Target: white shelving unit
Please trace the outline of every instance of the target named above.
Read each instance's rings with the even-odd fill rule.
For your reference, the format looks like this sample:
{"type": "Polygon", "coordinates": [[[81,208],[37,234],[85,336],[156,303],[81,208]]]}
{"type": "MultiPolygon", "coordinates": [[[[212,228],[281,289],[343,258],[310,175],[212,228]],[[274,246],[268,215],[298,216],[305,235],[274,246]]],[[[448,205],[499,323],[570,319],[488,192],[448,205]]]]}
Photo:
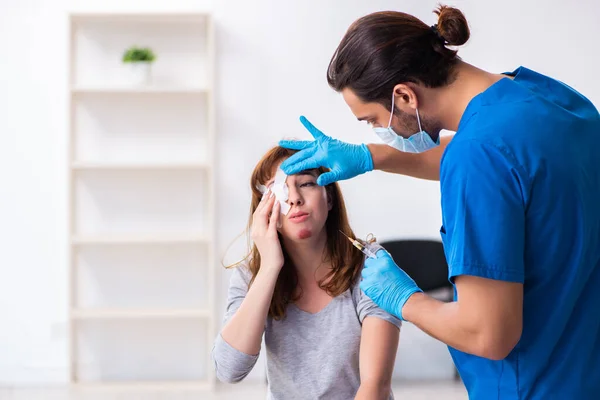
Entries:
{"type": "Polygon", "coordinates": [[[165,86],[161,87],[143,87],[137,88],[113,86],[114,87],[99,87],[89,86],[85,87],[77,86],[71,87],[71,92],[75,94],[183,94],[206,94],[208,89],[199,87],[198,88],[190,87],[165,86]]]}
{"type": "Polygon", "coordinates": [[[71,167],[75,170],[150,170],[205,170],[211,167],[207,164],[195,163],[153,163],[155,164],[147,163],[109,163],[87,162],[74,162],[71,167]]]}
{"type": "Polygon", "coordinates": [[[195,309],[137,309],[129,310],[107,309],[85,310],[76,310],[76,309],[71,312],[73,318],[78,320],[91,319],[124,319],[147,318],[158,318],[162,319],[169,318],[210,318],[210,314],[207,310],[201,309],[193,310],[195,309]]]}
{"type": "Polygon", "coordinates": [[[214,27],[210,13],[107,13],[70,13],[69,139],[68,160],[69,188],[70,352],[72,384],[99,388],[122,387],[157,389],[187,388],[208,389],[213,388],[214,378],[209,356],[216,325],[214,294],[216,265],[213,239],[215,235],[214,127],[214,27]],[[146,86],[136,86],[128,82],[120,55],[131,45],[150,46],[158,56],[153,68],[153,82],[146,86]]]}

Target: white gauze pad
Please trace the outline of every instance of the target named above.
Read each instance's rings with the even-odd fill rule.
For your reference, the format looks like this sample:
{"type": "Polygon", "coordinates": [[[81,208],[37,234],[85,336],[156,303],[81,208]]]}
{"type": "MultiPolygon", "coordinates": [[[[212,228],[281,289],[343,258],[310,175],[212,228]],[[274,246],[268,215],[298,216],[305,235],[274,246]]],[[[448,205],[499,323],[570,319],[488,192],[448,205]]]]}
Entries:
{"type": "MultiPolygon", "coordinates": [[[[287,203],[288,197],[288,187],[286,183],[287,175],[279,167],[274,180],[270,188],[272,193],[275,195],[276,199],[280,204],[280,212],[285,215],[289,213],[291,206],[287,203]]],[[[264,185],[258,185],[258,189],[261,193],[265,193],[267,189],[264,185]]]]}

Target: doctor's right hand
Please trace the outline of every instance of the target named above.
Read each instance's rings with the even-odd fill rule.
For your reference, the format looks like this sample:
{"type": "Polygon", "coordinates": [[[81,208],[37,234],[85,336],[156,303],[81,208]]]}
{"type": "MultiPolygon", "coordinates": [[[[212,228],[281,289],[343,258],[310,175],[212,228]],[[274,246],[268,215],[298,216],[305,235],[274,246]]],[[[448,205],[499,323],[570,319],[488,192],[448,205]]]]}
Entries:
{"type": "Polygon", "coordinates": [[[280,217],[281,219],[280,205],[275,196],[269,189],[264,195],[253,214],[251,229],[251,239],[256,246],[261,256],[261,270],[265,269],[279,272],[284,264],[284,258],[281,245],[278,236],[277,227],[280,217]]]}
{"type": "Polygon", "coordinates": [[[303,115],[299,120],[316,140],[312,141],[281,140],[278,144],[283,147],[300,151],[290,157],[282,163],[281,168],[287,175],[293,175],[305,170],[321,167],[328,167],[331,171],[320,175],[317,180],[318,185],[325,186],[336,181],[349,179],[374,169],[371,153],[365,144],[358,145],[346,143],[328,136],[324,134],[310,123],[303,115]]]}
{"type": "Polygon", "coordinates": [[[360,285],[361,290],[376,304],[381,308],[391,314],[403,320],[402,309],[409,298],[414,294],[422,291],[410,276],[397,265],[389,253],[385,249],[381,249],[376,253],[377,259],[369,258],[365,260],[364,267],[361,274],[362,278],[360,285]]]}

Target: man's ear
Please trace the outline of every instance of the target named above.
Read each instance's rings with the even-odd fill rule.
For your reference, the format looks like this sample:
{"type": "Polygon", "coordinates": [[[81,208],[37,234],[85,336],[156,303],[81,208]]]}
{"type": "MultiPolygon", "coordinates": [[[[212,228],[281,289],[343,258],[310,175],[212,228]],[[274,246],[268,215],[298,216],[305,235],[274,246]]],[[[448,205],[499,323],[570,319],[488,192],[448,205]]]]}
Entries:
{"type": "Polygon", "coordinates": [[[418,100],[415,91],[407,84],[399,84],[394,87],[394,102],[396,107],[401,111],[405,113],[412,114],[418,107],[418,100]]]}

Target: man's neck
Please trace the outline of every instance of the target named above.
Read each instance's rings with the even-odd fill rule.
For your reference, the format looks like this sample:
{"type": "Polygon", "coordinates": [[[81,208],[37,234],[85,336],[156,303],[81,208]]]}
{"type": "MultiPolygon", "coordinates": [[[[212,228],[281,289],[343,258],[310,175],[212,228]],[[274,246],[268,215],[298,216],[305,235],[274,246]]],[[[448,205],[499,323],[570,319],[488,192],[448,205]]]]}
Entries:
{"type": "Polygon", "coordinates": [[[456,66],[454,71],[455,77],[454,81],[447,86],[441,88],[431,89],[435,92],[435,104],[430,105],[430,112],[437,114],[443,128],[452,131],[457,131],[461,119],[468,105],[474,97],[483,92],[499,80],[506,76],[499,74],[493,74],[475,67],[467,63],[461,61],[456,66]]]}

